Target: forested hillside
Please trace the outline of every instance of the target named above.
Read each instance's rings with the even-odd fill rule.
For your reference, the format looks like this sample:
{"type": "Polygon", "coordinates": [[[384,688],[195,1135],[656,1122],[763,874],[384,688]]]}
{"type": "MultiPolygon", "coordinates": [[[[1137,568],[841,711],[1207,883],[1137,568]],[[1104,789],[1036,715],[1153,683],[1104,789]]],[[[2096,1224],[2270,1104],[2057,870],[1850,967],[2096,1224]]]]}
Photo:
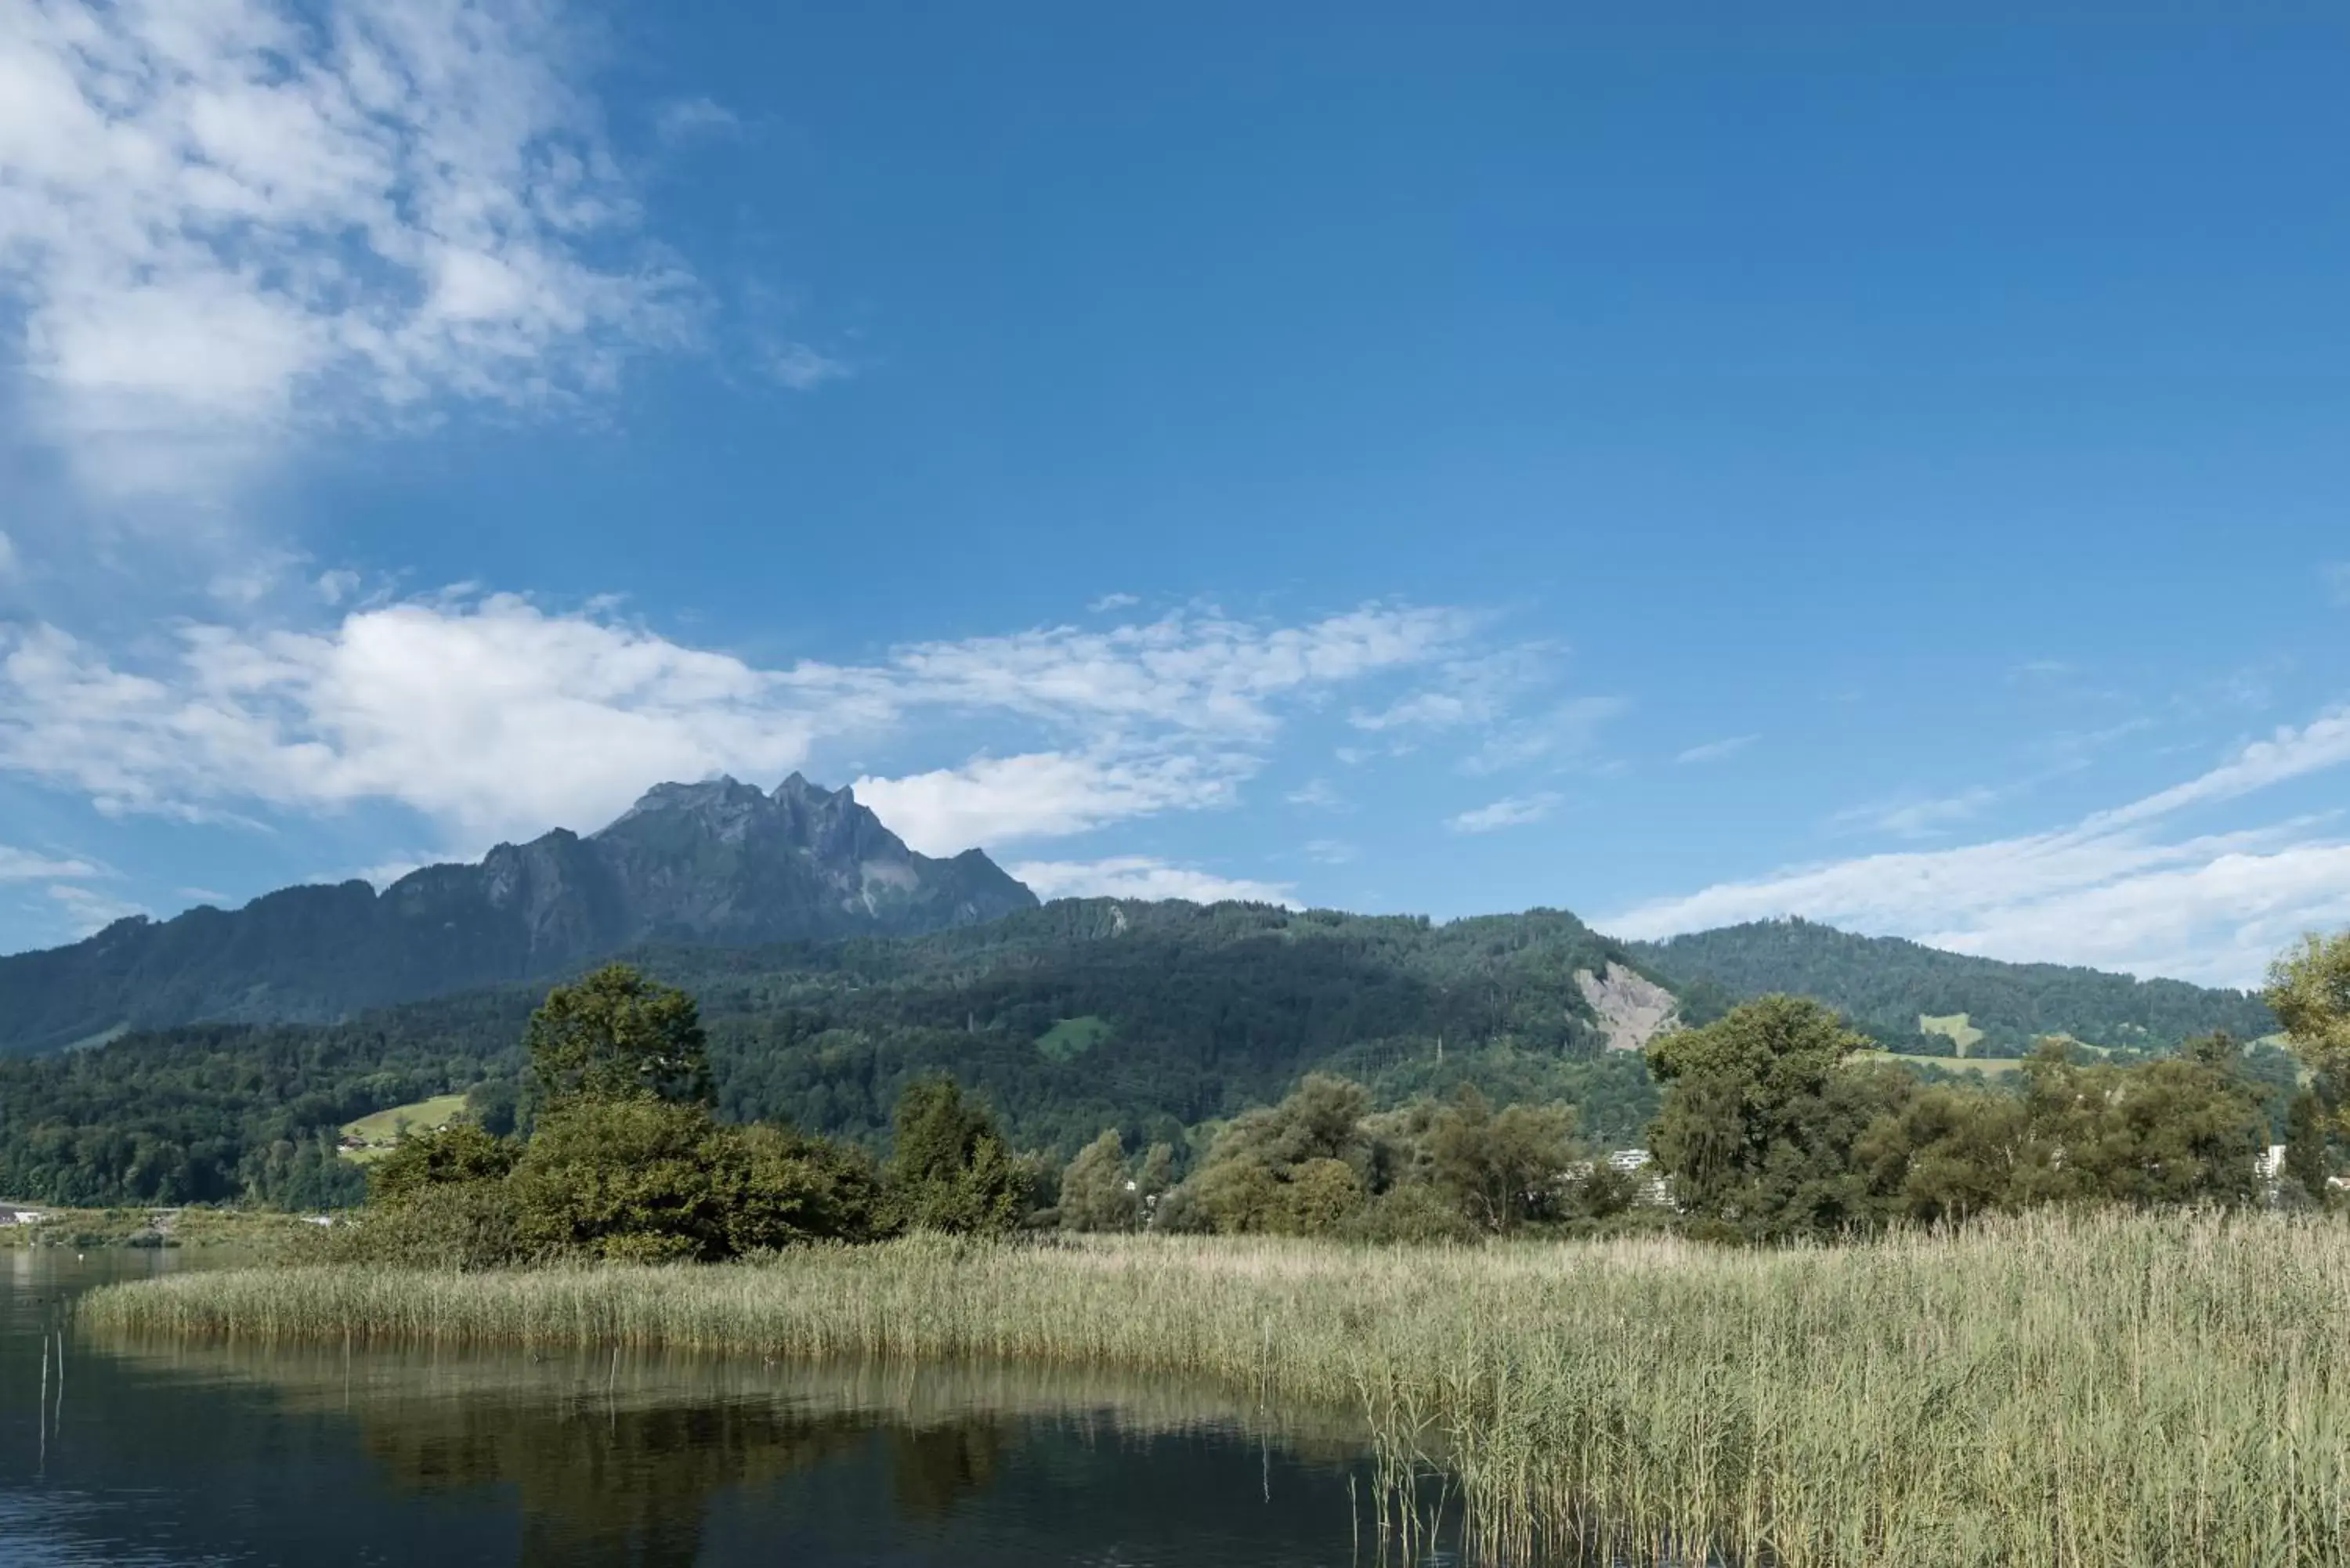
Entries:
{"type": "Polygon", "coordinates": [[[1811,997],[1827,1004],[1890,1049],[1947,1052],[1948,1039],[1921,1037],[1919,1019],[1963,1014],[1983,1037],[1976,1048],[1981,1054],[2022,1055],[2036,1037],[2064,1033],[2086,1044],[2128,1049],[2165,1049],[2219,1029],[2248,1041],[2273,1033],[2277,1023],[2256,996],[2167,980],[2143,981],[2079,967],[2012,963],[1947,952],[1899,939],[1862,937],[1802,919],[1755,922],[1629,946],[1649,969],[1668,978],[1695,1022],[1718,1013],[1731,1002],[1777,992],[1811,997]]]}
{"type": "MultiPolygon", "coordinates": [[[[638,962],[701,999],[722,1114],[738,1119],[780,1117],[825,1134],[878,1142],[902,1085],[926,1073],[947,1070],[997,1106],[1017,1142],[1065,1157],[1109,1125],[1139,1140],[1183,1141],[1186,1128],[1278,1099],[1307,1070],[1340,1071],[1391,1099],[1472,1081],[1499,1101],[1574,1099],[1592,1136],[1614,1143],[1636,1137],[1653,1101],[1638,1058],[1608,1054],[1574,973],[1627,961],[1626,950],[1564,913],[1543,911],[1435,926],[1422,919],[1295,912],[1259,906],[1071,900],[977,926],[910,940],[642,950],[638,962]]],[[[181,1027],[52,1058],[0,1062],[0,1193],[88,1202],[254,1198],[306,1204],[348,1174],[324,1151],[332,1127],[364,1112],[482,1084],[494,1117],[520,1080],[522,1024],[541,990],[534,984],[384,1010],[335,1025],[181,1027]]]]}
{"type": "MultiPolygon", "coordinates": [[[[2051,966],[2002,964],[1794,922],[1742,927],[1648,946],[1617,943],[1556,910],[1436,923],[1255,906],[1068,900],[926,936],[744,947],[639,948],[632,961],[701,1000],[721,1115],[738,1120],[785,1118],[810,1131],[879,1145],[899,1091],[917,1076],[946,1071],[993,1105],[1019,1145],[1065,1158],[1110,1126],[1138,1147],[1158,1140],[1190,1147],[1191,1129],[1280,1099],[1309,1070],[1332,1071],[1365,1084],[1386,1104],[1471,1082],[1496,1103],[1572,1100],[1592,1138],[1617,1147],[1641,1138],[1656,1096],[1638,1054],[1612,1052],[1575,975],[1623,964],[1675,987],[1689,1022],[1704,1023],[1739,998],[1783,990],[1835,1005],[1883,1044],[1945,1053],[1949,1042],[1918,1037],[1918,1014],[1969,1014],[1986,1051],[2020,1052],[2033,1035],[2062,1033],[2101,1045],[2161,1050],[2219,1027],[2251,1038],[2274,1027],[2260,1002],[2241,994],[2051,966]]],[[[182,1026],[40,1059],[0,1059],[0,1195],[83,1202],[248,1199],[310,1205],[358,1191],[357,1170],[331,1154],[332,1129],[363,1113],[472,1088],[488,1121],[512,1116],[523,1088],[520,1031],[546,984],[536,981],[367,1012],[342,1023],[182,1026]]]]}

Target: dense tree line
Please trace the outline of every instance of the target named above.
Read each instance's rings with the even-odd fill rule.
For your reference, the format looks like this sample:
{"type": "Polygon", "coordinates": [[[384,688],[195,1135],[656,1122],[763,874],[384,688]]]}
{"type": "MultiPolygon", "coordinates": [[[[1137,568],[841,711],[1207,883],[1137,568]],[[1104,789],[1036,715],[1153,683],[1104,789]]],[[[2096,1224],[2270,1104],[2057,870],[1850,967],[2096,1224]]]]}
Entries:
{"type": "MultiPolygon", "coordinates": [[[[1367,1083],[1384,1102],[1476,1084],[1498,1099],[1575,1100],[1594,1135],[1628,1142],[1654,1106],[1645,1071],[1627,1054],[1608,1055],[1572,975],[1621,956],[1570,916],[1544,913],[1435,927],[1423,920],[1295,913],[1262,907],[1066,901],[994,923],[914,940],[648,951],[638,967],[701,998],[714,1108],[727,1122],[787,1121],[815,1135],[882,1147],[908,1085],[947,1074],[995,1106],[1015,1144],[1064,1159],[1108,1125],[1138,1142],[1189,1147],[1187,1128],[1278,1099],[1306,1072],[1326,1067],[1367,1083]],[[1053,1032],[1073,1018],[1097,1024],[1062,1050],[1053,1032]]],[[[342,1121],[435,1094],[473,1090],[479,1121],[499,1133],[528,1125],[534,1110],[518,1041],[536,993],[512,987],[384,1010],[339,1025],[182,1027],[41,1059],[0,1058],[0,1193],[83,1203],[248,1199],[308,1206],[357,1191],[356,1175],[311,1155],[342,1121]],[[323,1180],[288,1185],[269,1162],[297,1158],[323,1180]]]]}
{"type": "Polygon", "coordinates": [[[2166,1051],[2219,1030],[2250,1041],[2274,1032],[2278,1023],[2260,998],[2248,993],[2050,964],[2015,964],[1949,952],[1899,939],[1862,937],[1797,919],[1747,923],[1632,946],[1648,966],[1673,979],[1692,1023],[1706,1023],[1737,1002],[1773,992],[1810,997],[1837,1011],[1855,1028],[1890,1050],[1948,1054],[1948,1038],[1920,1034],[1919,1020],[1963,1013],[1983,1037],[1973,1049],[1980,1054],[2011,1057],[2030,1055],[2043,1036],[2064,1035],[2093,1045],[2139,1053],[2166,1051]]]}
{"type": "Polygon", "coordinates": [[[611,964],[550,993],[527,1024],[531,1127],[502,1137],[469,1122],[405,1139],[373,1169],[367,1214],[326,1240],[327,1251],[344,1258],[473,1268],[574,1257],[625,1262],[714,1261],[812,1241],[862,1241],[910,1228],[982,1235],[1010,1233],[1027,1217],[1035,1168],[1013,1154],[990,1116],[948,1079],[914,1085],[899,1106],[891,1159],[879,1168],[866,1151],[772,1124],[723,1124],[711,1115],[706,1037],[691,997],[611,964]]]}
{"type": "MultiPolygon", "coordinates": [[[[2262,1084],[2242,1072],[2242,1048],[2226,1033],[2210,1035],[2175,1054],[2130,1064],[2088,1059],[2051,1044],[2026,1061],[2010,1083],[1928,1083],[1866,1051],[1869,1042],[1810,999],[1773,995],[1739,1005],[1709,1026],[1656,1042],[1648,1056],[1664,1089],[1652,1149],[1685,1218],[1699,1233],[1748,1241],[1860,1233],[1897,1222],[1938,1223],[2051,1204],[2240,1205],[2270,1199],[2273,1189],[2262,1163],[2270,1141],[2262,1084]]],[[[2296,1201],[2323,1201],[2329,1167],[2323,1131],[2304,1126],[2287,1173],[2296,1201]]],[[[2316,1095],[2297,1097],[2294,1119],[2307,1123],[2316,1095]]]]}
{"type": "MultiPolygon", "coordinates": [[[[1374,1108],[1450,1104],[1471,1088],[1492,1106],[1574,1106],[1577,1136],[1604,1149],[1643,1142],[1659,1092],[1638,1053],[1608,1053],[1574,974],[1638,958],[1658,977],[1664,949],[1633,953],[1552,910],[1451,924],[1263,908],[1071,899],[983,926],[909,940],[653,950],[639,956],[642,971],[700,998],[712,1112],[723,1124],[779,1123],[879,1154],[891,1145],[895,1111],[910,1087],[948,1076],[993,1109],[1007,1147],[1033,1152],[1052,1173],[1110,1128],[1128,1162],[1162,1145],[1184,1177],[1208,1161],[1221,1127],[1286,1096],[1316,1071],[1358,1084],[1374,1108]]],[[[359,1172],[329,1152],[335,1127],[359,1116],[440,1093],[469,1091],[476,1124],[494,1136],[530,1131],[544,1105],[519,1042],[539,994],[514,986],[385,1010],[341,1024],[182,1027],[38,1059],[0,1058],[0,1195],[87,1204],[246,1200],[307,1208],[356,1199],[359,1172]]],[[[1981,988],[1929,993],[1890,981],[1902,1007],[1960,1012],[1995,1024],[2026,979],[2054,977],[2033,1018],[2090,1039],[2095,1017],[2142,1019],[2145,1036],[2251,1010],[2255,1026],[2275,1027],[2266,1009],[2240,994],[2154,986],[2085,971],[1990,963],[1792,924],[1770,929],[1798,950],[1824,950],[1981,988]]],[[[2297,1062],[2258,1046],[2228,1070],[2261,1097],[2273,1139],[2283,1139],[2298,1100],[2297,1062]]],[[[1693,987],[1697,1022],[1726,1012],[1731,993],[1693,987]]],[[[2167,1054],[2173,1046],[2150,1044],[2113,1062],[2167,1054]]]]}

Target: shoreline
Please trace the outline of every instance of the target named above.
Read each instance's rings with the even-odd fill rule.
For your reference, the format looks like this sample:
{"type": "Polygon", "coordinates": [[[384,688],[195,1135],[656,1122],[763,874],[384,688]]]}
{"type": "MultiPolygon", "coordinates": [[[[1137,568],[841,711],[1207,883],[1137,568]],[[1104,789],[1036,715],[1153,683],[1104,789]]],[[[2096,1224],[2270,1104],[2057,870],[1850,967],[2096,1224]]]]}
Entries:
{"type": "Polygon", "coordinates": [[[799,1250],[752,1263],[651,1267],[607,1265],[462,1275],[320,1263],[200,1272],[101,1288],[81,1301],[77,1319],[94,1336],[176,1335],[290,1345],[339,1341],[660,1348],[924,1362],[977,1359],[1212,1380],[1263,1400],[1358,1409],[1392,1473],[1440,1454],[1484,1536],[1499,1545],[1596,1540],[1637,1560],[1705,1541],[1732,1562],[1762,1552],[1787,1565],[2338,1560],[2350,1549],[2350,1318],[2335,1303],[2350,1268],[2350,1228],[2281,1216],[2046,1215],[1854,1246],[1730,1251],[1672,1239],[1384,1249],[1281,1240],[1138,1237],[1048,1244],[977,1244],[934,1238],[799,1250]]]}

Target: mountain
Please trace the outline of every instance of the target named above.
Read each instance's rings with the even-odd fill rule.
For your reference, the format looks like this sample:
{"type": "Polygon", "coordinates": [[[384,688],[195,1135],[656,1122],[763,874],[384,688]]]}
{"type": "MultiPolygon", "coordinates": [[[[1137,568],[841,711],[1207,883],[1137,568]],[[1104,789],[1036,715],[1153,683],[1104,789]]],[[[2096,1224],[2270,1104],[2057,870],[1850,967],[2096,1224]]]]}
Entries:
{"type": "Polygon", "coordinates": [[[770,794],[730,778],[656,785],[613,824],[586,837],[560,828],[524,845],[500,844],[478,864],[424,867],[378,892],[364,881],[281,888],[234,911],[202,907],[165,921],[127,919],[73,946],[0,958],[0,1051],[40,1052],[134,1030],[200,1021],[325,1022],[374,1006],[492,984],[555,976],[624,949],[650,943],[733,944],[920,934],[1035,908],[1036,898],[975,848],[944,860],[913,853],[846,788],[828,792],[795,774],[770,794]]]}
{"type": "MultiPolygon", "coordinates": [[[[1610,973],[1633,992],[1624,950],[1567,914],[1547,910],[1451,923],[1267,907],[1071,899],[926,936],[735,948],[655,946],[628,959],[698,998],[721,1114],[733,1120],[785,1118],[806,1129],[879,1144],[903,1085],[924,1074],[950,1072],[996,1107],[1019,1144],[1066,1158],[1107,1126],[1182,1145],[1186,1128],[1280,1097],[1307,1071],[1336,1071],[1364,1082],[1388,1103],[1473,1082],[1495,1101],[1571,1099],[1591,1135],[1613,1145],[1633,1140],[1653,1110],[1654,1094],[1638,1053],[1609,1049],[1611,1029],[1577,976],[1610,973]]],[[[484,1101],[512,1105],[525,1069],[520,1037],[545,984],[530,982],[405,1004],[329,1024],[197,1024],[130,1035],[97,1049],[0,1060],[0,1193],[93,1204],[235,1198],[307,1205],[355,1195],[358,1179],[321,1135],[365,1113],[483,1085],[484,1101]]]]}
{"type": "MultiPolygon", "coordinates": [[[[2060,1031],[2105,1046],[2161,1049],[2216,1027],[2255,1037],[2272,1024],[2245,994],[2052,966],[2001,963],[1794,922],[1736,928],[1651,945],[1619,943],[1555,909],[1446,922],[1232,904],[1067,899],[906,938],[874,935],[729,946],[672,938],[620,955],[699,999],[721,1114],[733,1120],[784,1118],[809,1130],[879,1145],[899,1091],[923,1074],[949,1072],[995,1106],[1018,1144],[1065,1158],[1107,1127],[1185,1147],[1186,1130],[1277,1098],[1310,1070],[1361,1080],[1384,1105],[1472,1083],[1495,1103],[1570,1100],[1586,1134],[1609,1147],[1639,1141],[1657,1098],[1637,1044],[1654,1029],[1708,1020],[1742,996],[1787,990],[1829,1001],[1887,1045],[1918,1045],[1918,1014],[1970,1016],[1988,1049],[2060,1031]]],[[[335,1158],[330,1130],[359,1116],[442,1094],[479,1089],[483,1105],[513,1106],[525,1070],[520,1037],[550,978],[542,975],[315,1023],[200,1023],[132,1033],[98,1049],[0,1059],[0,1194],[91,1204],[232,1199],[312,1205],[356,1196],[358,1169],[335,1158]]],[[[691,882],[692,916],[663,929],[746,930],[716,877],[691,882]]]]}
{"type": "Polygon", "coordinates": [[[1627,947],[1678,992],[1691,1020],[1700,1022],[1734,1002],[1774,992],[1810,996],[1840,1011],[1856,1026],[1893,1049],[1948,1053],[1951,1026],[1981,1033],[1971,1049],[1983,1054],[2022,1055],[2038,1037],[2064,1034],[2097,1046],[2162,1050],[2220,1029],[2249,1041],[2274,1033],[2277,1023],[2256,995],[2045,963],[2015,963],[1953,953],[1899,939],[1862,937],[1798,919],[1748,923],[1627,947]],[[1941,1021],[1935,1039],[1924,1039],[1927,1020],[1941,1021]]]}

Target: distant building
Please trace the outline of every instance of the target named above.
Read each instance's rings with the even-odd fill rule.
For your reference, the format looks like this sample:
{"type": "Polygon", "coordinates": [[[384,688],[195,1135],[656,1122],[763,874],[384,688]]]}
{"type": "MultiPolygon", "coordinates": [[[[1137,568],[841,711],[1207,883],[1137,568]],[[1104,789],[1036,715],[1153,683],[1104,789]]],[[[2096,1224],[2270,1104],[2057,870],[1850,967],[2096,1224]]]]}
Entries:
{"type": "Polygon", "coordinates": [[[39,1223],[47,1218],[46,1211],[7,1204],[0,1204],[0,1226],[28,1225],[39,1223]]]}

